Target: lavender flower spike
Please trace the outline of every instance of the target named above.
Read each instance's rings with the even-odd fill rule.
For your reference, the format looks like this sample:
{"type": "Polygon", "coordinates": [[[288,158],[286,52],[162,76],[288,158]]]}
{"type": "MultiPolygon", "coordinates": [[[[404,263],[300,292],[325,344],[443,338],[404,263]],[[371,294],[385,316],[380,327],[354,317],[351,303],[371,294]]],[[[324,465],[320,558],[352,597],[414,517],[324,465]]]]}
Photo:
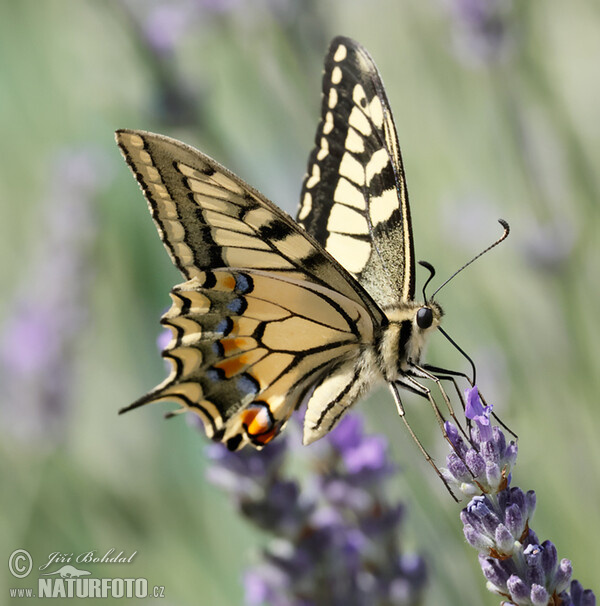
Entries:
{"type": "Polygon", "coordinates": [[[506,443],[506,438],[498,426],[490,427],[490,407],[482,406],[476,386],[466,392],[466,416],[474,422],[470,443],[466,444],[452,424],[446,423],[447,432],[455,451],[446,457],[447,468],[442,471],[449,484],[473,499],[461,513],[464,534],[468,543],[478,550],[480,563],[489,590],[504,597],[506,606],[595,606],[595,596],[591,590],[584,591],[578,581],[571,581],[572,571],[570,560],[564,559],[559,561],[556,548],[551,541],[540,542],[529,525],[536,506],[535,492],[524,493],[519,487],[510,487],[512,469],[516,461],[517,447],[514,442],[506,443]]]}
{"type": "MultiPolygon", "coordinates": [[[[427,578],[425,564],[421,556],[402,554],[398,532],[405,515],[404,505],[387,502],[385,484],[396,472],[387,455],[387,444],[381,436],[364,436],[360,417],[348,413],[317,448],[318,468],[307,479],[313,490],[301,490],[300,484],[285,473],[283,465],[288,443],[295,436],[292,430],[260,451],[229,452],[220,444],[210,447],[209,455],[214,462],[208,476],[231,494],[241,512],[253,523],[270,532],[274,538],[264,551],[262,563],[246,572],[244,579],[246,603],[251,605],[270,604],[297,606],[301,604],[342,604],[354,606],[381,605],[415,606],[422,602],[425,583],[427,578]]],[[[300,447],[294,458],[310,456],[310,450],[300,447]]]]}

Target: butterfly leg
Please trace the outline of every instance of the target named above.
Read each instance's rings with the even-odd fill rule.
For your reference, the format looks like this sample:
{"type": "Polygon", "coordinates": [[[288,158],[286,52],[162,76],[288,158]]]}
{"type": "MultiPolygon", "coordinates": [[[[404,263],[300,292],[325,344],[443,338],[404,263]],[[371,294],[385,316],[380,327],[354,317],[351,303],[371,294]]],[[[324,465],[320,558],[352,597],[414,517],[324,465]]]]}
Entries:
{"type": "Polygon", "coordinates": [[[422,378],[429,378],[411,370],[409,372],[400,376],[394,384],[400,385],[404,388],[425,398],[428,400],[434,412],[437,421],[444,435],[446,435],[444,427],[444,419],[438,406],[433,397],[429,388],[423,385],[413,378],[415,376],[422,378]]]}
{"type": "Polygon", "coordinates": [[[452,382],[462,405],[463,411],[465,410],[465,403],[463,395],[459,387],[456,379],[457,377],[465,379],[472,388],[473,385],[470,378],[467,374],[460,371],[456,371],[428,364],[424,364],[422,367],[425,371],[433,374],[441,380],[448,380],[452,382]]]}
{"type": "Polygon", "coordinates": [[[466,376],[461,373],[455,373],[438,367],[428,366],[419,366],[415,365],[414,369],[418,372],[418,376],[422,378],[426,378],[435,382],[438,387],[447,407],[449,414],[455,425],[462,433],[469,442],[469,437],[456,415],[451,402],[441,382],[443,380],[447,380],[451,381],[455,388],[462,406],[463,412],[465,409],[465,403],[455,378],[451,375],[466,376]]]}
{"type": "MultiPolygon", "coordinates": [[[[425,449],[421,442],[414,432],[406,418],[405,412],[399,392],[398,385],[395,383],[388,383],[396,404],[399,416],[401,417],[409,433],[426,460],[433,468],[438,476],[441,480],[452,497],[457,502],[459,501],[451,489],[447,481],[429,454],[425,449]]],[[[420,392],[414,391],[417,393],[424,395],[420,392]]]]}
{"type": "Polygon", "coordinates": [[[403,386],[406,389],[428,399],[436,415],[444,437],[451,447],[454,452],[465,464],[472,476],[472,473],[456,446],[449,438],[445,427],[443,418],[440,411],[431,394],[431,390],[417,381],[414,377],[429,379],[436,381],[440,390],[445,397],[446,403],[449,411],[453,419],[469,443],[469,437],[457,419],[448,398],[440,384],[440,379],[425,371],[420,367],[413,365],[409,372],[400,378],[396,383],[403,386]]]}

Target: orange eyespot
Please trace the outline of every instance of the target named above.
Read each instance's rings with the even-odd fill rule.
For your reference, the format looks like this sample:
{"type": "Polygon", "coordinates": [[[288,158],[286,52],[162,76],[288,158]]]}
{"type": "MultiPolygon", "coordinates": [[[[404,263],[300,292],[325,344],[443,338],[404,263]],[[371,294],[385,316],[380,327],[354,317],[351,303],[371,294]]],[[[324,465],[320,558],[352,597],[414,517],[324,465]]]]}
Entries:
{"type": "Polygon", "coordinates": [[[266,403],[262,402],[255,402],[241,413],[242,421],[245,430],[249,437],[260,443],[266,443],[277,433],[274,424],[271,413],[266,403]]]}
{"type": "Polygon", "coordinates": [[[265,445],[278,435],[279,431],[279,427],[275,427],[270,431],[263,435],[252,437],[252,442],[261,445],[265,445]]]}

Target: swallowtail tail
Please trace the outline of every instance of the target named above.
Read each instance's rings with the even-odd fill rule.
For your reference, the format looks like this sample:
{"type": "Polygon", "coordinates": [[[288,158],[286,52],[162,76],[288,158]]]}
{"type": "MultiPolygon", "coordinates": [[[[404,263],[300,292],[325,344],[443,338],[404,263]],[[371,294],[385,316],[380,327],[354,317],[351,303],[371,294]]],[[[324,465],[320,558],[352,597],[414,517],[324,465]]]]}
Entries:
{"type": "Polygon", "coordinates": [[[186,281],[171,290],[172,306],[160,321],[172,331],[172,339],[161,354],[173,365],[169,378],[122,411],[160,400],[172,400],[200,417],[209,436],[235,450],[250,443],[259,449],[277,435],[293,412],[305,399],[304,443],[309,443],[329,432],[346,410],[380,380],[388,383],[396,397],[398,385],[427,397],[430,390],[415,379],[429,377],[419,365],[427,336],[439,326],[443,310],[434,302],[415,302],[415,266],[410,212],[399,145],[391,111],[378,70],[365,48],[347,37],[334,38],[325,60],[321,117],[303,185],[297,222],[231,172],[202,153],[178,141],[142,131],[118,130],[116,140],[145,196],[162,241],[186,281]]]}

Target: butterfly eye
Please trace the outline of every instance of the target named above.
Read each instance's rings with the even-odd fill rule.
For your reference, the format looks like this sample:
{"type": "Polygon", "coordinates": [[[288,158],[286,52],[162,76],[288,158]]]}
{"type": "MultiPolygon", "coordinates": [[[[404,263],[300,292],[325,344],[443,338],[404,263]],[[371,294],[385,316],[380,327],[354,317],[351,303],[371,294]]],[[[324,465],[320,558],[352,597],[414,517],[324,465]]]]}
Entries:
{"type": "Polygon", "coordinates": [[[417,325],[422,329],[427,329],[432,325],[433,321],[433,315],[432,310],[428,307],[423,306],[419,309],[417,313],[417,325]]]}

